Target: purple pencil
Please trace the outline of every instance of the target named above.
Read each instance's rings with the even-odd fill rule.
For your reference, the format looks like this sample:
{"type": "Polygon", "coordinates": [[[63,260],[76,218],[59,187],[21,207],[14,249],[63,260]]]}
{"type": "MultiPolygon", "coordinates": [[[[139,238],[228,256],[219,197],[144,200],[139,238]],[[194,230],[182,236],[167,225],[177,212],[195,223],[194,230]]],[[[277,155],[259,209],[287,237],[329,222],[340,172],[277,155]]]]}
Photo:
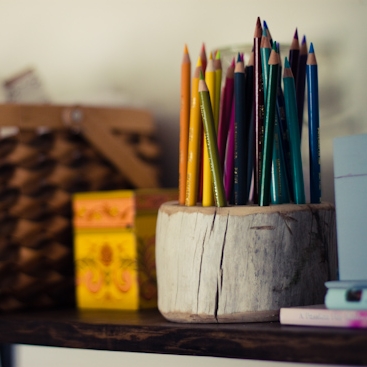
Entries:
{"type": "Polygon", "coordinates": [[[231,203],[232,199],[233,182],[234,176],[234,162],[235,140],[235,106],[233,98],[231,109],[230,121],[229,128],[227,145],[226,154],[224,174],[224,183],[226,199],[228,203],[231,203]]]}

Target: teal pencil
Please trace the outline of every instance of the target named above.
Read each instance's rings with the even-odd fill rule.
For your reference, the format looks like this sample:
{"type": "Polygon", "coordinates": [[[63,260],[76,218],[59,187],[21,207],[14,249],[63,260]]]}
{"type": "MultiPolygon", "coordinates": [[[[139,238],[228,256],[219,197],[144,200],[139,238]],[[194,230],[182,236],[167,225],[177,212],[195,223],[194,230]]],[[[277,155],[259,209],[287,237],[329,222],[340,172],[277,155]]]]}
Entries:
{"type": "Polygon", "coordinates": [[[264,93],[264,103],[266,103],[267,91],[268,80],[269,70],[269,65],[268,63],[271,51],[271,47],[269,39],[267,35],[266,29],[263,29],[263,34],[261,38],[260,49],[261,58],[262,72],[263,81],[264,93]]]}
{"type": "Polygon", "coordinates": [[[284,93],[286,118],[288,127],[290,150],[291,167],[294,201],[297,204],[304,204],[305,202],[304,182],[303,177],[302,163],[300,145],[300,139],[298,119],[296,93],[294,77],[287,58],[285,58],[283,76],[284,93]]]}
{"type": "Polygon", "coordinates": [[[264,140],[263,147],[261,177],[259,195],[259,206],[268,206],[270,203],[271,167],[272,163],[274,136],[274,128],[276,108],[276,101],[278,81],[279,58],[277,53],[274,48],[271,52],[269,59],[269,72],[266,101],[265,106],[264,135],[264,140]]]}
{"type": "Polygon", "coordinates": [[[199,85],[200,107],[204,129],[205,140],[208,151],[213,187],[215,203],[217,207],[222,207],[226,205],[222,171],[219,158],[216,135],[215,125],[213,111],[210,99],[209,91],[204,79],[202,72],[200,78],[199,85]]]}
{"type": "Polygon", "coordinates": [[[271,189],[271,204],[282,204],[290,202],[288,182],[286,173],[284,152],[283,150],[279,122],[279,116],[277,110],[275,117],[274,135],[273,156],[270,191],[271,189]]]}
{"type": "MultiPolygon", "coordinates": [[[[282,138],[280,126],[280,120],[281,120],[279,112],[278,98],[279,88],[281,88],[279,80],[281,77],[280,71],[278,71],[278,80],[276,104],[276,109],[274,131],[273,158],[272,156],[271,183],[270,187],[271,201],[272,204],[278,204],[289,203],[289,192],[283,147],[282,144],[282,138]]],[[[276,42],[273,43],[273,48],[277,53],[279,64],[278,70],[282,69],[281,68],[281,61],[276,42]]]]}

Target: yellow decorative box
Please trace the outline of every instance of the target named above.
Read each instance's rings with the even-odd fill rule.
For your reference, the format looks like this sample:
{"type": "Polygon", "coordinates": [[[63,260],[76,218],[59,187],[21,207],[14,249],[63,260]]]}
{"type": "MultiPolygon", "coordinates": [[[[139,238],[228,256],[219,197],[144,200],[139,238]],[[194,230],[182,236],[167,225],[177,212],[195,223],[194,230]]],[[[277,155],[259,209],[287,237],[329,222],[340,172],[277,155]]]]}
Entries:
{"type": "Polygon", "coordinates": [[[78,193],[73,196],[74,253],[76,284],[76,299],[78,308],[120,309],[133,310],[141,308],[157,307],[157,292],[155,258],[155,234],[158,209],[163,202],[177,199],[177,189],[148,189],[146,190],[127,190],[84,193],[78,193]]]}

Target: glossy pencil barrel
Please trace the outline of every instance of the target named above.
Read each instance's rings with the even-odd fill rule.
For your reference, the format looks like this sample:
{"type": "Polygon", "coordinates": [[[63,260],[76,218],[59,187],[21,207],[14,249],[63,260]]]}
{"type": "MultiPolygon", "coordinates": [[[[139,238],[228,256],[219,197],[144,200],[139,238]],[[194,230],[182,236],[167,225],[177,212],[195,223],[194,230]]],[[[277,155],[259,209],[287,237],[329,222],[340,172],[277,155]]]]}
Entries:
{"type": "Polygon", "coordinates": [[[224,168],[225,159],[228,134],[229,129],[232,106],[234,86],[234,61],[232,66],[232,64],[228,67],[226,75],[225,84],[223,88],[222,97],[222,105],[220,111],[220,117],[218,129],[218,134],[217,139],[220,161],[222,169],[224,168]]]}
{"type": "Polygon", "coordinates": [[[186,191],[185,206],[195,206],[197,203],[199,187],[199,171],[201,159],[202,126],[200,107],[200,100],[198,91],[199,81],[199,77],[201,69],[201,61],[199,58],[197,64],[192,81],[192,89],[190,113],[189,135],[188,148],[188,156],[186,181],[186,191]]]}
{"type": "Polygon", "coordinates": [[[295,86],[295,82],[287,58],[285,60],[283,79],[284,88],[285,106],[289,137],[291,160],[292,181],[293,185],[294,201],[297,204],[305,204],[305,199],[304,186],[302,164],[300,146],[300,139],[298,119],[296,95],[295,86]]]}
{"type": "Polygon", "coordinates": [[[247,193],[247,151],[248,143],[246,138],[245,101],[245,78],[243,61],[237,60],[234,76],[234,90],[235,112],[235,145],[234,168],[234,205],[245,205],[247,202],[246,191],[247,193]]]}
{"type": "Polygon", "coordinates": [[[262,151],[263,137],[264,104],[264,96],[261,65],[260,47],[262,32],[260,19],[258,17],[255,29],[254,38],[254,126],[255,124],[254,133],[254,138],[255,142],[254,147],[254,191],[253,200],[256,205],[259,199],[259,192],[261,172],[262,151]]]}
{"type": "MultiPolygon", "coordinates": [[[[203,142],[203,183],[202,206],[210,206],[214,205],[213,186],[212,181],[211,172],[208,149],[206,144],[203,142]]],[[[212,56],[212,52],[210,54],[205,73],[205,80],[210,96],[211,103],[211,107],[213,112],[213,117],[214,119],[215,103],[215,73],[214,62],[212,56]]],[[[215,125],[215,119],[214,121],[214,127],[215,125]]],[[[205,141],[205,135],[204,138],[205,141]]]]}
{"type": "Polygon", "coordinates": [[[179,154],[179,204],[183,205],[185,203],[186,189],[186,176],[187,170],[188,148],[188,139],[190,115],[190,93],[191,71],[191,64],[188,51],[187,46],[185,46],[181,68],[181,97],[180,120],[180,131],[179,154]]]}
{"type": "Polygon", "coordinates": [[[310,203],[321,203],[321,183],[320,160],[320,146],[319,123],[319,104],[318,81],[318,69],[314,53],[312,43],[311,45],[310,54],[308,59],[306,68],[308,101],[308,110],[309,142],[310,179],[310,203]]]}
{"type": "Polygon", "coordinates": [[[208,152],[213,185],[214,197],[216,206],[221,207],[226,206],[225,194],[224,191],[222,171],[219,162],[219,157],[216,139],[215,126],[213,112],[209,93],[205,81],[201,79],[199,82],[200,108],[204,127],[204,132],[206,145],[208,152]]]}
{"type": "Polygon", "coordinates": [[[265,206],[269,205],[270,201],[271,168],[273,152],[275,118],[276,108],[276,102],[278,70],[279,66],[277,53],[273,49],[270,61],[268,81],[266,101],[266,106],[264,126],[264,139],[263,148],[261,178],[259,196],[259,206],[265,206]]]}

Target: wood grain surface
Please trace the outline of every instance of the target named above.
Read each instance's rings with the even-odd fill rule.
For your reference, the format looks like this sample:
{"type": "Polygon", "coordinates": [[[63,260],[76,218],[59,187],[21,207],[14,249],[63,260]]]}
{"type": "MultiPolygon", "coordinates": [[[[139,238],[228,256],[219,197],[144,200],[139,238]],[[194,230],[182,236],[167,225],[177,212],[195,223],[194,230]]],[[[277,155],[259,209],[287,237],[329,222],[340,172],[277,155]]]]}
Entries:
{"type": "Polygon", "coordinates": [[[207,356],[263,360],[314,363],[360,365],[367,365],[367,330],[286,326],[276,323],[218,324],[193,324],[173,323],[165,320],[157,310],[150,310],[138,312],[61,310],[57,311],[0,314],[0,343],[13,343],[87,349],[185,355],[207,356]]]}

